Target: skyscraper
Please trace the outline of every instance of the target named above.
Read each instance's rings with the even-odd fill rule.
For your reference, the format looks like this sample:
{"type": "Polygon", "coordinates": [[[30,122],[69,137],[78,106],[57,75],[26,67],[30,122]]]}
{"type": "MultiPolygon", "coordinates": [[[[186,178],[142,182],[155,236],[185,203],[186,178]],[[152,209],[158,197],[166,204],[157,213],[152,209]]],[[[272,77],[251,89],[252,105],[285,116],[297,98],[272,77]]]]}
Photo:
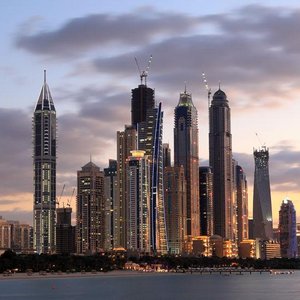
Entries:
{"type": "Polygon", "coordinates": [[[34,247],[37,253],[53,253],[55,250],[55,229],[56,207],[56,113],[53,101],[51,96],[49,87],[46,81],[46,71],[44,71],[44,83],[34,111],[33,120],[33,156],[34,178],[34,202],[33,209],[34,247]]]}
{"type": "Polygon", "coordinates": [[[118,199],[118,206],[120,219],[119,220],[119,236],[120,246],[126,249],[127,245],[127,203],[128,199],[127,186],[127,174],[125,166],[127,158],[131,155],[131,151],[136,150],[137,148],[137,132],[134,126],[129,125],[125,125],[124,131],[117,131],[117,168],[118,190],[119,194],[118,199]]]}
{"type": "Polygon", "coordinates": [[[237,165],[236,166],[236,191],[237,213],[237,225],[238,241],[239,243],[244,240],[249,238],[248,229],[248,195],[247,182],[246,175],[244,171],[241,166],[237,165]]]}
{"type": "Polygon", "coordinates": [[[105,250],[112,250],[115,248],[120,247],[120,226],[119,228],[120,213],[118,197],[119,193],[118,191],[117,168],[117,161],[110,159],[109,162],[109,167],[104,169],[104,182],[105,202],[104,206],[105,212],[105,247],[104,245],[105,250]]]}
{"type": "Polygon", "coordinates": [[[219,235],[227,239],[233,239],[233,201],[232,186],[233,182],[232,173],[232,140],[230,118],[230,109],[226,95],[220,88],[214,95],[209,110],[209,157],[210,165],[212,168],[213,174],[214,224],[214,228],[215,234],[219,235]]]}
{"type": "Polygon", "coordinates": [[[92,254],[103,250],[104,246],[104,174],[97,165],[96,165],[91,161],[81,168],[83,169],[77,172],[77,209],[76,224],[77,246],[77,253],[82,254],[92,254]]]}
{"type": "Polygon", "coordinates": [[[163,167],[170,167],[171,165],[171,150],[169,146],[169,143],[163,143],[163,167]]]}
{"type": "Polygon", "coordinates": [[[280,239],[281,257],[290,258],[296,258],[298,253],[297,239],[296,232],[296,212],[292,201],[287,199],[282,201],[281,207],[279,213],[279,223],[280,239]]]}
{"type": "Polygon", "coordinates": [[[131,155],[126,162],[127,182],[128,203],[127,204],[127,249],[131,251],[136,251],[150,254],[151,244],[150,213],[150,162],[149,157],[145,155],[145,151],[139,150],[131,151],[131,155]]]}
{"type": "Polygon", "coordinates": [[[183,253],[186,230],[186,187],[185,174],[183,166],[177,167],[173,167],[169,166],[164,168],[164,194],[166,217],[166,223],[168,242],[168,251],[172,254],[179,254],[183,253]]]}
{"type": "Polygon", "coordinates": [[[63,207],[61,208],[57,208],[57,213],[56,236],[56,253],[59,254],[69,254],[74,253],[76,252],[75,245],[75,226],[72,226],[71,223],[72,208],[70,207],[63,207]]]}
{"type": "Polygon", "coordinates": [[[198,145],[198,129],[197,110],[193,103],[191,94],[190,94],[185,91],[180,96],[179,103],[175,109],[174,146],[174,165],[178,167],[183,166],[184,168],[187,187],[186,186],[187,198],[186,208],[187,214],[187,225],[186,227],[187,231],[185,235],[196,236],[200,235],[199,187],[199,168],[198,145]]]}
{"type": "Polygon", "coordinates": [[[262,149],[254,150],[254,159],[255,165],[254,182],[253,205],[253,232],[254,238],[260,238],[264,240],[268,240],[273,238],[273,231],[272,210],[269,175],[269,152],[267,148],[263,145],[262,149]]]}
{"type": "Polygon", "coordinates": [[[150,195],[151,199],[150,203],[151,247],[153,253],[159,252],[163,254],[166,254],[168,250],[166,233],[165,210],[163,188],[163,156],[162,139],[163,113],[161,107],[161,103],[156,107],[147,109],[146,121],[138,123],[138,149],[144,150],[146,155],[151,159],[151,170],[150,195]]]}
{"type": "Polygon", "coordinates": [[[132,125],[136,130],[139,123],[142,122],[146,121],[147,110],[150,109],[154,108],[155,104],[154,95],[154,91],[152,88],[148,88],[146,84],[141,83],[138,87],[139,88],[132,89],[131,110],[131,123],[132,125]]]}
{"type": "Polygon", "coordinates": [[[200,229],[201,227],[200,235],[208,236],[212,236],[214,233],[213,225],[214,227],[213,208],[213,175],[211,167],[203,166],[205,167],[199,167],[199,185],[200,207],[200,229]]]}

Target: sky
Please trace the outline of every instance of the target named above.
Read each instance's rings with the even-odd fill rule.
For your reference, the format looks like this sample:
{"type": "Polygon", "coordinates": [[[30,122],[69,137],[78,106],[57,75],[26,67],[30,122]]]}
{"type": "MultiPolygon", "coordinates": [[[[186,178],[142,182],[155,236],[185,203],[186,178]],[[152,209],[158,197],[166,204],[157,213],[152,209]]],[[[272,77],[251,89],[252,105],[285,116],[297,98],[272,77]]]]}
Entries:
{"type": "Polygon", "coordinates": [[[231,109],[232,144],[234,157],[247,173],[249,200],[249,215],[252,216],[254,160],[253,149],[264,145],[270,149],[270,176],[274,225],[278,223],[278,213],[282,200],[287,197],[293,201],[300,221],[300,137],[299,133],[300,91],[300,5],[298,1],[239,1],[232,0],[220,1],[189,0],[184,2],[175,0],[155,1],[137,0],[83,1],[65,0],[51,1],[36,0],[22,1],[0,1],[0,135],[1,139],[0,156],[0,214],[6,219],[13,219],[32,224],[33,190],[32,133],[32,114],[43,83],[43,70],[47,69],[47,81],[56,107],[58,122],[57,194],[65,187],[61,202],[70,201],[75,211],[76,200],[70,196],[76,184],[76,172],[91,159],[102,168],[108,167],[108,159],[116,159],[116,131],[124,129],[124,124],[130,124],[130,112],[131,90],[140,84],[139,72],[135,62],[136,57],[142,70],[146,68],[150,55],[153,56],[147,80],[148,86],[155,89],[156,102],[162,102],[164,113],[164,142],[168,142],[173,150],[173,137],[174,109],[186,85],[198,110],[200,165],[208,165],[208,117],[207,94],[202,76],[205,71],[209,87],[215,92],[220,84],[221,88],[227,95],[231,109]]]}

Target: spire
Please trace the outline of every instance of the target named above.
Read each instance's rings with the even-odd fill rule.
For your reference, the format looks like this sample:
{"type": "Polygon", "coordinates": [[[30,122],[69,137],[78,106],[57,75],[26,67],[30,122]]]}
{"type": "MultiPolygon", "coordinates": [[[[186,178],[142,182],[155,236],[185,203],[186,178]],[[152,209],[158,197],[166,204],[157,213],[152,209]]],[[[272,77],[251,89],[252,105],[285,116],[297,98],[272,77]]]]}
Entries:
{"type": "Polygon", "coordinates": [[[184,92],[186,95],[187,91],[187,82],[185,80],[184,84],[185,82],[185,88],[184,92]]]}
{"type": "Polygon", "coordinates": [[[54,103],[53,102],[49,87],[46,81],[46,70],[44,70],[44,81],[39,98],[38,99],[37,104],[35,110],[36,111],[44,110],[55,111],[54,103]]]}

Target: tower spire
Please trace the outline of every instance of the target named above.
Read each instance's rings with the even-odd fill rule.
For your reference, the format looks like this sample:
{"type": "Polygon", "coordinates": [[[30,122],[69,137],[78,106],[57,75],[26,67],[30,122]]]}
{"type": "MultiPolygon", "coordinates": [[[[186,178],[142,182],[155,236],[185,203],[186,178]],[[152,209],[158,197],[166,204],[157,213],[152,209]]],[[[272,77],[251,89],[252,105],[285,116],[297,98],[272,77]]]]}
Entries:
{"type": "Polygon", "coordinates": [[[44,84],[46,84],[46,70],[44,68],[44,84]]]}

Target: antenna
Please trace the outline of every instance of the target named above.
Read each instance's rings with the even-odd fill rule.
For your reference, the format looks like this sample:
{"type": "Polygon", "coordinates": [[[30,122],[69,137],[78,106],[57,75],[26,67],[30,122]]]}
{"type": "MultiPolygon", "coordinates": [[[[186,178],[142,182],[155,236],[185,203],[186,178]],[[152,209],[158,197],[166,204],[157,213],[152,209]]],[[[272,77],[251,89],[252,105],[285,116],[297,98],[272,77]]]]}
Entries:
{"type": "Polygon", "coordinates": [[[207,81],[205,73],[203,72],[202,74],[203,82],[207,91],[208,95],[208,110],[210,106],[211,90],[211,89],[208,84],[208,81],[207,81]]]}
{"type": "Polygon", "coordinates": [[[146,85],[147,78],[149,71],[152,60],[152,55],[150,55],[150,59],[149,57],[147,68],[146,66],[145,70],[141,70],[140,66],[139,65],[138,61],[136,57],[134,57],[136,63],[140,76],[141,84],[143,84],[143,80],[145,85],[146,85]]]}

